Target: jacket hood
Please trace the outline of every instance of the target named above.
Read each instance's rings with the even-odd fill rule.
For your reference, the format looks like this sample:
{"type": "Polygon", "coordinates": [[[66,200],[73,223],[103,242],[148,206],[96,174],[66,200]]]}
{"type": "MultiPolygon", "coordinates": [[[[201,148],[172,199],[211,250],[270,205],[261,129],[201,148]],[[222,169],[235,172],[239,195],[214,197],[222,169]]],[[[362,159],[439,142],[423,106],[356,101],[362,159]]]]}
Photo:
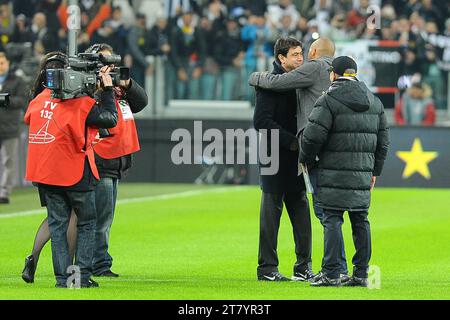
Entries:
{"type": "Polygon", "coordinates": [[[363,82],[340,78],[333,82],[329,90],[328,91],[328,95],[337,100],[351,109],[356,112],[364,112],[368,110],[373,103],[374,99],[372,94],[363,82]]]}

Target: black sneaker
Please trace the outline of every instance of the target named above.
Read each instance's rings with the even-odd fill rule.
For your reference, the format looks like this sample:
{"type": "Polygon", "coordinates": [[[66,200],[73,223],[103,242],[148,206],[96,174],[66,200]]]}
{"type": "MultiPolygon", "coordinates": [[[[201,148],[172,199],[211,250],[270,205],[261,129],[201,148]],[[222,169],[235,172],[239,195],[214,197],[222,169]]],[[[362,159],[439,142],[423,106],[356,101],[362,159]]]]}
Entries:
{"type": "Polygon", "coordinates": [[[366,278],[360,278],[352,276],[347,282],[346,282],[342,284],[343,286],[354,287],[368,287],[368,279],[366,278]]]}
{"type": "Polygon", "coordinates": [[[301,272],[295,272],[291,279],[294,281],[304,281],[311,282],[316,276],[312,270],[308,269],[301,272]]]}
{"type": "Polygon", "coordinates": [[[269,281],[278,282],[291,281],[290,279],[282,275],[281,273],[277,272],[272,272],[267,274],[258,276],[258,280],[261,281],[269,281]]]}
{"type": "Polygon", "coordinates": [[[0,204],[9,204],[10,202],[9,198],[3,197],[1,197],[0,200],[0,204]]]}
{"type": "Polygon", "coordinates": [[[99,274],[94,274],[95,277],[111,277],[115,278],[119,277],[119,274],[113,272],[110,270],[108,270],[104,272],[99,274]]]}
{"type": "Polygon", "coordinates": [[[324,274],[322,273],[320,277],[316,277],[312,283],[311,281],[311,286],[316,287],[337,287],[341,286],[341,280],[340,278],[334,279],[328,277],[324,274]]]}
{"type": "Polygon", "coordinates": [[[35,267],[35,263],[34,258],[32,255],[28,255],[25,260],[25,265],[22,274],[22,279],[27,283],[34,283],[35,267]]]}
{"type": "Polygon", "coordinates": [[[344,283],[348,282],[349,280],[350,282],[351,277],[347,274],[340,274],[340,276],[341,284],[344,285],[344,283]]]}
{"type": "Polygon", "coordinates": [[[99,284],[95,281],[93,279],[89,279],[86,283],[81,283],[81,288],[95,288],[99,287],[99,284]]]}

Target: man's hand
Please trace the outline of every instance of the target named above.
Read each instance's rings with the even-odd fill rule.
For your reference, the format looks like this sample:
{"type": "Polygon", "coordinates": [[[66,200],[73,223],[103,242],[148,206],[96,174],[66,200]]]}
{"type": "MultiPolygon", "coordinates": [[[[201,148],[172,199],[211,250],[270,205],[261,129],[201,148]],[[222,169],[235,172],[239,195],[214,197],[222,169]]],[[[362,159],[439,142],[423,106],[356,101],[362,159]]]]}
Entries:
{"type": "Polygon", "coordinates": [[[202,69],[200,67],[196,67],[193,72],[192,74],[192,78],[195,79],[201,78],[200,77],[202,74],[202,69]]]}
{"type": "Polygon", "coordinates": [[[177,73],[178,73],[178,78],[179,80],[184,82],[188,80],[188,76],[185,70],[186,69],[180,68],[177,73]]]}
{"type": "Polygon", "coordinates": [[[151,65],[150,63],[146,69],[145,74],[147,76],[151,76],[153,74],[154,70],[152,63],[151,65]]]}
{"type": "Polygon", "coordinates": [[[131,79],[127,79],[129,80],[120,80],[119,86],[125,89],[126,90],[130,88],[131,83],[131,79]]]}
{"type": "Polygon", "coordinates": [[[378,177],[374,176],[373,176],[371,181],[371,185],[370,192],[372,192],[374,188],[376,182],[376,178],[378,177]]]}
{"type": "Polygon", "coordinates": [[[163,44],[161,47],[161,51],[166,54],[168,54],[170,52],[171,48],[169,44],[163,44]]]}
{"type": "Polygon", "coordinates": [[[109,89],[113,87],[113,82],[111,77],[109,74],[110,70],[111,70],[109,66],[105,66],[100,69],[99,75],[101,79],[101,87],[104,89],[109,89]]]}

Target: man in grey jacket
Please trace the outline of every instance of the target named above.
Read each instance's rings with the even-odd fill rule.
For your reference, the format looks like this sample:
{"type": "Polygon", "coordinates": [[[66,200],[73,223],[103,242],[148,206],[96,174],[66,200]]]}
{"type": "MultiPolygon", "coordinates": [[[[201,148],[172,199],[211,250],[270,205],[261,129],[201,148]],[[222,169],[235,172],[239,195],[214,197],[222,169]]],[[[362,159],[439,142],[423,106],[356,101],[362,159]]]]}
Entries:
{"type": "Polygon", "coordinates": [[[389,142],[388,127],[383,105],[379,99],[373,95],[363,82],[357,79],[357,63],[351,58],[344,55],[335,59],[332,64],[333,71],[330,76],[333,85],[317,101],[302,136],[299,159],[303,163],[315,163],[318,155],[317,171],[320,178],[317,182],[318,190],[315,200],[315,205],[323,209],[322,222],[324,226],[324,254],[321,273],[311,285],[316,286],[368,286],[368,270],[371,253],[371,235],[368,217],[372,191],[377,177],[381,174],[388,150],[389,142]],[[348,211],[352,229],[353,240],[356,252],[352,260],[354,266],[352,278],[342,279],[341,252],[343,245],[342,227],[344,211],[348,211]]]}
{"type": "Polygon", "coordinates": [[[249,80],[249,85],[275,91],[285,91],[297,89],[297,128],[298,132],[302,131],[305,127],[308,121],[309,116],[315,103],[322,93],[328,89],[331,83],[329,77],[329,70],[335,51],[335,46],[333,42],[326,38],[321,38],[312,43],[308,53],[308,61],[298,68],[290,72],[282,74],[273,74],[265,72],[256,72],[252,74],[249,80]]]}

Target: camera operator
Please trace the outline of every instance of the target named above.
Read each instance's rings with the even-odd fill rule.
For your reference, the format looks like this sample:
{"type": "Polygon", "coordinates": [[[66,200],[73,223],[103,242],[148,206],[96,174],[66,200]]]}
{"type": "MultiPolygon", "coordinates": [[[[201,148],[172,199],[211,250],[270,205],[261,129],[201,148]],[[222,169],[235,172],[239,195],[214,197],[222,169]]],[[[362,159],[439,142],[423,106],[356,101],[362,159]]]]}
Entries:
{"type": "MultiPolygon", "coordinates": [[[[96,241],[93,263],[93,276],[118,277],[119,275],[111,271],[112,262],[113,260],[108,251],[111,225],[112,225],[117,197],[117,190],[118,180],[122,178],[124,174],[132,165],[132,154],[140,150],[139,142],[133,114],[139,112],[145,108],[148,103],[148,98],[144,89],[134,79],[120,80],[120,85],[114,88],[115,99],[118,115],[118,121],[117,126],[109,131],[110,136],[101,140],[99,143],[94,146],[96,164],[99,170],[100,180],[95,192],[97,214],[96,235],[96,241]]],[[[95,44],[88,49],[85,53],[97,53],[105,56],[109,56],[113,54],[113,48],[107,44],[95,44]]]]}
{"type": "Polygon", "coordinates": [[[8,108],[4,106],[0,108],[0,151],[1,155],[0,170],[1,174],[0,189],[0,204],[8,204],[10,201],[10,195],[14,184],[15,176],[15,167],[17,162],[18,149],[20,130],[20,120],[22,112],[26,107],[26,101],[24,93],[24,83],[20,77],[16,76],[10,68],[10,61],[4,52],[0,52],[0,93],[10,93],[10,102],[8,108]]]}
{"type": "MultiPolygon", "coordinates": [[[[120,85],[114,89],[117,109],[120,113],[117,126],[109,132],[110,137],[102,140],[100,144],[95,145],[95,149],[109,159],[102,158],[97,154],[95,155],[96,163],[101,178],[96,190],[96,203],[97,215],[96,242],[93,262],[95,275],[113,277],[118,275],[111,272],[112,259],[107,250],[110,230],[114,213],[117,191],[117,182],[131,166],[132,159],[131,154],[139,149],[134,119],[129,117],[125,120],[120,104],[125,103],[120,101],[125,100],[130,107],[132,113],[136,113],[142,110],[148,103],[148,99],[144,90],[133,79],[121,81],[120,85]],[[107,156],[111,154],[118,157],[111,159],[107,156]]],[[[32,253],[25,260],[25,265],[22,276],[25,282],[34,283],[34,277],[40,253],[46,243],[50,238],[47,220],[46,218],[39,228],[34,241],[32,253]]],[[[71,258],[75,247],[77,222],[76,214],[71,216],[67,233],[67,239],[71,258]]],[[[111,55],[114,51],[109,45],[99,44],[91,47],[87,52],[111,55]]]]}
{"type": "Polygon", "coordinates": [[[87,96],[66,100],[52,99],[50,90],[45,88],[46,73],[47,69],[58,69],[67,66],[67,56],[61,53],[52,53],[45,56],[40,67],[40,71],[33,90],[33,99],[30,103],[24,119],[29,128],[29,140],[26,179],[38,184],[39,191],[48,213],[48,222],[51,238],[53,266],[58,288],[65,288],[68,277],[67,268],[72,265],[66,235],[72,209],[77,216],[77,245],[75,261],[81,272],[81,287],[98,287],[97,283],[91,280],[96,218],[95,199],[94,191],[99,179],[98,171],[94,161],[93,143],[98,135],[98,128],[112,128],[117,125],[118,117],[114,97],[112,77],[108,74],[110,69],[107,65],[100,70],[97,85],[100,99],[96,100],[87,96]]]}

